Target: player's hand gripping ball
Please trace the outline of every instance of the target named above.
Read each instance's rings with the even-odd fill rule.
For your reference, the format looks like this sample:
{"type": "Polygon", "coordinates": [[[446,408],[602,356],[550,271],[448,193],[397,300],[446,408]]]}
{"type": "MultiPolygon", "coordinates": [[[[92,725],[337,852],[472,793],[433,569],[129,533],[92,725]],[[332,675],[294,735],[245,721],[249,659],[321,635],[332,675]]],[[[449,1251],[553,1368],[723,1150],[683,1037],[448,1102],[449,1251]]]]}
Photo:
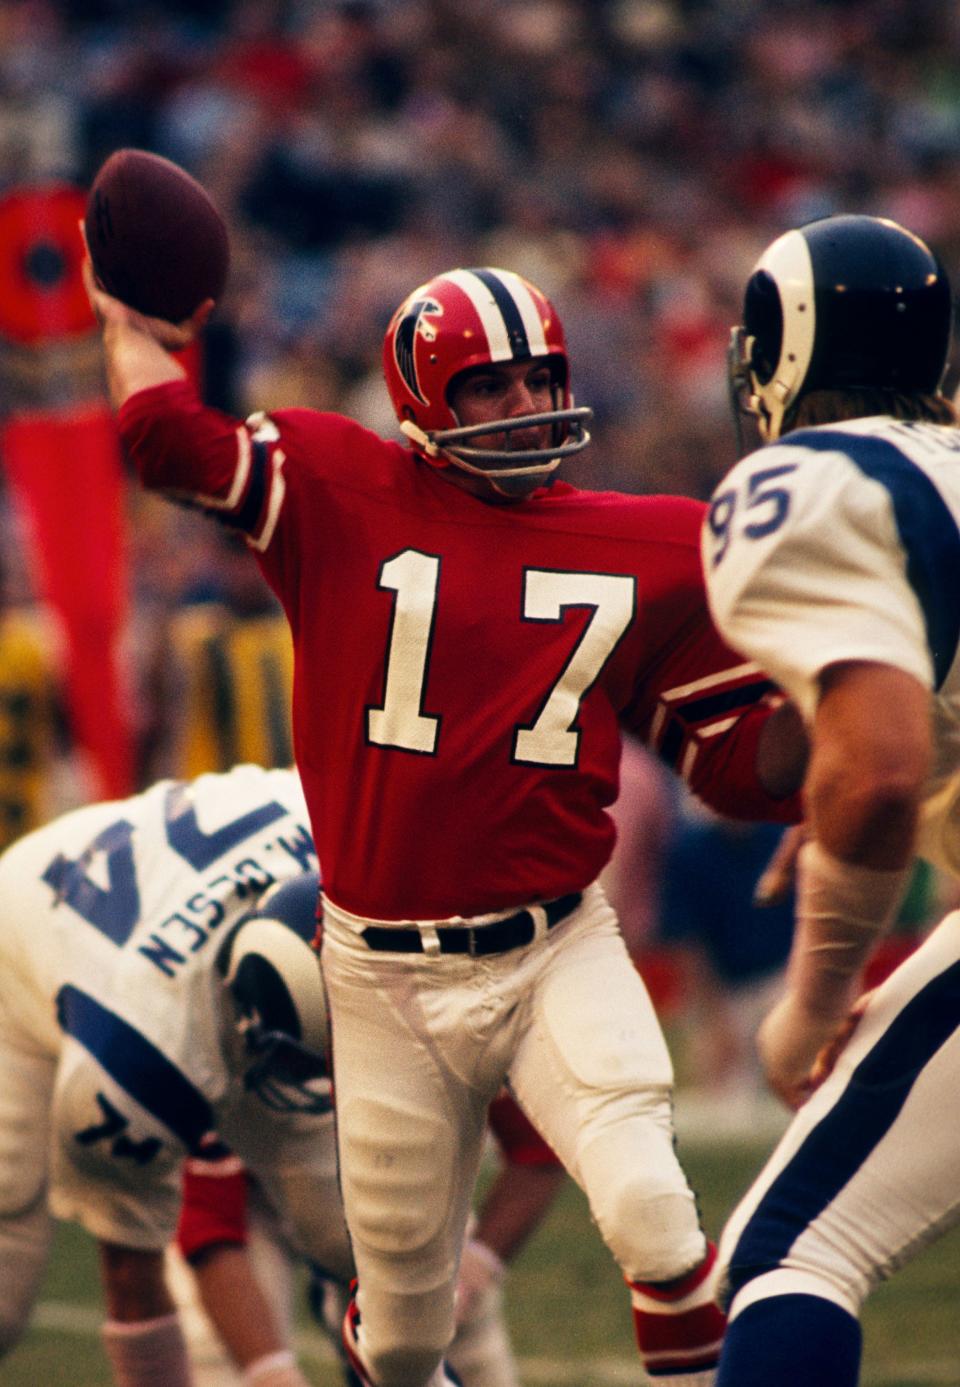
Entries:
{"type": "Polygon", "coordinates": [[[229,244],[225,222],[206,190],[186,171],[165,158],[143,150],[126,148],[114,152],[101,167],[92,185],[87,204],[84,226],[91,262],[99,285],[108,293],[142,314],[180,324],[208,299],[218,299],[223,291],[229,266],[229,244]]]}

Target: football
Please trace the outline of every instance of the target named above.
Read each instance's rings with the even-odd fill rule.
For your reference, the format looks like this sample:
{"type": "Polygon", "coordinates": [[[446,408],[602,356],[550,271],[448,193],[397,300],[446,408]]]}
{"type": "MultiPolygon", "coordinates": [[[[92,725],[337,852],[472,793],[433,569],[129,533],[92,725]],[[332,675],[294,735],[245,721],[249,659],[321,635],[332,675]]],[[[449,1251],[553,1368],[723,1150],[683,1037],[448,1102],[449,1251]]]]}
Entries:
{"type": "Polygon", "coordinates": [[[92,184],[87,203],[84,224],[93,270],[103,290],[141,313],[177,323],[189,317],[206,298],[218,299],[223,291],[229,266],[229,243],[225,221],[202,185],[174,162],[144,150],[125,147],[113,153],[100,168],[92,184]]]}

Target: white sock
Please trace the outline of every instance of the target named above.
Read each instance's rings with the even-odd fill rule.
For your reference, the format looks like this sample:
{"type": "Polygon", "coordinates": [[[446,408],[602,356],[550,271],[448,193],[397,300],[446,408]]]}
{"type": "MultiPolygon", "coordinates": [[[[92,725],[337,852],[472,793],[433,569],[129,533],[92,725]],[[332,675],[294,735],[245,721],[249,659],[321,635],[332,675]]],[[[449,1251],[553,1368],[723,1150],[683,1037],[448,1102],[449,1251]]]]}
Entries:
{"type": "Polygon", "coordinates": [[[106,1353],[111,1365],[116,1387],[193,1387],[186,1346],[178,1315],[172,1314],[136,1322],[106,1321],[102,1328],[102,1337],[106,1353]]]}
{"type": "Polygon", "coordinates": [[[243,1387],[310,1387],[296,1363],[294,1354],[289,1350],[280,1350],[263,1356],[247,1366],[243,1375],[243,1387]]]}

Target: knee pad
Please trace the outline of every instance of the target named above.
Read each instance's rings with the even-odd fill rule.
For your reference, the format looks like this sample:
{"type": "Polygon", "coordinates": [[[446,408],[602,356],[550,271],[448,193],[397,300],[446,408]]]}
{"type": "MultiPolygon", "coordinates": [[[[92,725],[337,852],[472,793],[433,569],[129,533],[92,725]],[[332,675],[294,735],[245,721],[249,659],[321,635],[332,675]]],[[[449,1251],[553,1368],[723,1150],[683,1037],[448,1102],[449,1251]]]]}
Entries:
{"type": "Polygon", "coordinates": [[[653,1188],[641,1174],[622,1183],[607,1204],[603,1223],[598,1222],[606,1241],[618,1263],[631,1281],[656,1282],[669,1281],[681,1275],[702,1259],[706,1245],[692,1192],[653,1188]]]}
{"type": "Polygon", "coordinates": [[[682,1276],[703,1260],[707,1241],[700,1227],[695,1198],[677,1158],[669,1118],[669,1106],[665,1105],[666,1113],[626,1112],[621,1120],[608,1125],[579,1156],[579,1167],[595,1221],[628,1282],[661,1282],[682,1276]]]}

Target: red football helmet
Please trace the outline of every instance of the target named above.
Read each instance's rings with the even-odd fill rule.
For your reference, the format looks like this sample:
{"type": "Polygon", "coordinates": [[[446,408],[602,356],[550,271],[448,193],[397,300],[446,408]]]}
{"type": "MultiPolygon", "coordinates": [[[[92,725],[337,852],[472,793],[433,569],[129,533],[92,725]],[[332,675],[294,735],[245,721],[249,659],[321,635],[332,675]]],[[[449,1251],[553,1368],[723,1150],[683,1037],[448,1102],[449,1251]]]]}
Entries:
{"type": "Polygon", "coordinates": [[[558,314],[544,294],[517,274],[499,268],[449,270],[413,291],[396,311],[387,330],[383,350],[383,372],[400,425],[417,451],[436,465],[452,464],[488,478],[548,474],[567,456],[584,448],[591,438],[585,427],[593,412],[587,408],[573,408],[564,333],[558,314]],[[463,428],[448,402],[448,391],[456,376],[470,368],[491,363],[527,361],[546,357],[553,366],[554,410],[463,428]],[[554,433],[549,448],[508,451],[507,436],[515,430],[551,424],[554,433]],[[504,446],[499,449],[476,449],[466,440],[491,433],[504,434],[504,446]]]}

